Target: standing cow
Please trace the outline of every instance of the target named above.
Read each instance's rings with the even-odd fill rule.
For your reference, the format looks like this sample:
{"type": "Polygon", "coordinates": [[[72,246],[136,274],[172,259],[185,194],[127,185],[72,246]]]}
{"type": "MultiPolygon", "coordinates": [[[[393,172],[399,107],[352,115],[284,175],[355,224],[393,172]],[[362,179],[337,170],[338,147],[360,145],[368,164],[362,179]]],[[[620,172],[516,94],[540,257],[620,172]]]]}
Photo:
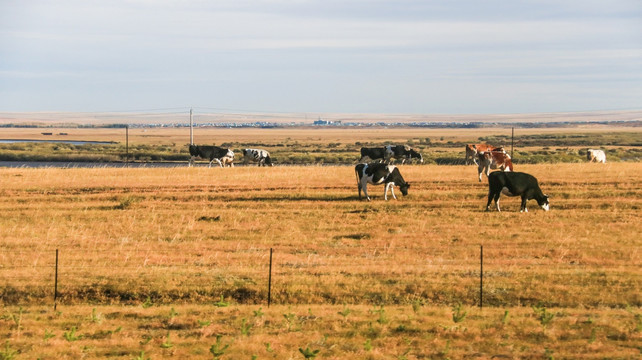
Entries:
{"type": "Polygon", "coordinates": [[[384,154],[385,161],[391,164],[395,161],[390,159],[401,159],[401,163],[404,164],[406,160],[410,161],[413,159],[418,159],[420,163],[423,163],[423,158],[421,154],[410,147],[406,145],[386,145],[385,148],[385,156],[384,154]]]}
{"type": "Polygon", "coordinates": [[[543,194],[539,186],[536,178],[530,174],[518,172],[505,172],[497,171],[490,174],[488,178],[489,182],[489,191],[486,211],[490,211],[491,203],[494,199],[497,211],[501,211],[499,204],[499,199],[502,194],[509,196],[521,196],[521,203],[520,212],[528,212],[526,205],[528,200],[535,199],[540,207],[546,211],[549,211],[549,199],[547,195],[543,194]]]}
{"type": "Polygon", "coordinates": [[[392,165],[387,165],[383,163],[372,163],[368,164],[357,164],[355,168],[359,198],[361,200],[361,192],[362,188],[367,201],[371,200],[367,192],[367,185],[370,184],[376,185],[385,184],[384,198],[387,202],[387,194],[389,189],[391,190],[393,198],[397,199],[394,192],[394,186],[399,186],[401,191],[404,196],[408,195],[408,190],[410,186],[403,178],[398,168],[392,165]]]}
{"type": "Polygon", "coordinates": [[[384,147],[370,148],[366,147],[362,147],[360,150],[361,157],[359,161],[360,163],[364,163],[368,160],[373,161],[384,161],[386,157],[386,148],[384,147]]]}
{"type": "Polygon", "coordinates": [[[261,149],[244,149],[243,152],[244,164],[246,164],[250,161],[257,162],[259,167],[262,166],[273,166],[272,160],[268,151],[261,149]]]}
{"type": "Polygon", "coordinates": [[[189,168],[192,166],[196,158],[201,158],[209,161],[208,167],[211,167],[213,161],[217,161],[220,167],[228,166],[233,167],[234,155],[233,151],[229,149],[223,148],[216,146],[202,146],[191,144],[189,146],[190,158],[188,164],[189,168]]]}
{"type": "Polygon", "coordinates": [[[488,177],[490,173],[490,169],[499,169],[503,171],[510,172],[514,171],[513,163],[509,154],[502,150],[503,151],[487,151],[478,153],[478,172],[479,182],[483,181],[482,180],[482,173],[486,172],[485,173],[488,177]]]}
{"type": "Polygon", "coordinates": [[[589,162],[606,163],[606,156],[603,150],[595,149],[588,149],[587,152],[587,159],[589,162]]]}
{"type": "Polygon", "coordinates": [[[484,143],[479,144],[467,144],[465,148],[465,164],[468,165],[473,164],[473,163],[478,165],[477,157],[479,152],[496,151],[503,151],[503,147],[497,147],[484,143]]]}

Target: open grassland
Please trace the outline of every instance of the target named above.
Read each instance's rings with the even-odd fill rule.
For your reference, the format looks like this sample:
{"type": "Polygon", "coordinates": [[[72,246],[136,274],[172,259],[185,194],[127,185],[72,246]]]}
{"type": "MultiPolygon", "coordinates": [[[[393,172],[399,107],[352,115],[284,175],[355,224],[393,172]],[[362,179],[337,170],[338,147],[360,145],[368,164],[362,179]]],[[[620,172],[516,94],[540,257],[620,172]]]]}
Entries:
{"type": "MultiPolygon", "coordinates": [[[[406,144],[422,153],[426,164],[461,164],[464,160],[464,146],[468,143],[486,142],[493,145],[505,147],[508,152],[514,146],[514,163],[540,163],[585,162],[587,148],[600,148],[605,150],[608,161],[642,161],[642,133],[638,127],[628,127],[592,125],[573,128],[515,129],[514,144],[511,141],[511,128],[453,129],[406,128],[290,128],[256,129],[198,128],[193,131],[195,144],[221,146],[235,150],[237,163],[241,162],[242,149],[259,147],[268,150],[277,164],[299,165],[320,164],[354,164],[360,158],[360,147],[379,147],[389,144],[406,144]]],[[[42,135],[43,128],[2,128],[2,139],[23,139],[57,141],[78,140],[116,142],[112,144],[79,145],[56,143],[0,143],[0,161],[52,161],[121,162],[127,159],[138,162],[149,162],[162,161],[186,163],[188,158],[189,128],[169,128],[129,129],[128,145],[124,128],[83,129],[46,129],[54,135],[42,135]]]]}
{"type": "Polygon", "coordinates": [[[551,212],[543,212],[532,200],[529,213],[520,215],[518,198],[502,198],[503,213],[485,212],[487,182],[477,183],[475,166],[401,166],[402,174],[411,185],[409,197],[383,202],[383,187],[369,187],[373,202],[358,201],[352,166],[323,167],[124,169],[0,169],[0,301],[0,334],[6,341],[0,353],[20,352],[24,358],[136,358],[144,351],[145,358],[214,358],[209,350],[219,339],[224,359],[266,358],[304,359],[298,349],[319,350],[318,358],[409,359],[432,358],[489,358],[495,355],[524,358],[574,357],[597,358],[639,358],[642,347],[642,274],[640,256],[642,226],[642,163],[520,165],[518,169],[535,175],[551,199],[551,212]],[[55,253],[59,248],[58,311],[52,311],[55,253]],[[484,253],[484,310],[479,310],[480,244],[484,253]],[[274,249],[272,277],[272,307],[266,308],[270,248],[274,249]]]}

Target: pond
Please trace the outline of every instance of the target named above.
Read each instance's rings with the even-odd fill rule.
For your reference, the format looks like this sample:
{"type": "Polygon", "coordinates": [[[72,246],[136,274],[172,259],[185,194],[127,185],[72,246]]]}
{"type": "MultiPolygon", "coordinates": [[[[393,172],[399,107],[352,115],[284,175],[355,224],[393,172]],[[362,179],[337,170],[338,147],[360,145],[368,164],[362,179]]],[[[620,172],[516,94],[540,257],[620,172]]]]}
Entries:
{"type": "Polygon", "coordinates": [[[60,143],[76,145],[86,145],[109,144],[116,144],[119,142],[111,141],[92,141],[70,140],[44,140],[22,139],[0,139],[0,144],[23,143],[60,143]]]}

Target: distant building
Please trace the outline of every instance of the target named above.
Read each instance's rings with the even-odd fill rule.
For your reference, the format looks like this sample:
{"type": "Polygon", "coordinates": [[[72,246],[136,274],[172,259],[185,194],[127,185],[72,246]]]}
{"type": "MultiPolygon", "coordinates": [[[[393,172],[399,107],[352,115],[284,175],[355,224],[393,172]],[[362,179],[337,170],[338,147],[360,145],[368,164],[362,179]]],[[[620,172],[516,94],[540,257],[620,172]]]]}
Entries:
{"type": "Polygon", "coordinates": [[[319,126],[341,126],[341,121],[333,121],[323,120],[320,118],[312,123],[314,124],[312,125],[319,126]]]}

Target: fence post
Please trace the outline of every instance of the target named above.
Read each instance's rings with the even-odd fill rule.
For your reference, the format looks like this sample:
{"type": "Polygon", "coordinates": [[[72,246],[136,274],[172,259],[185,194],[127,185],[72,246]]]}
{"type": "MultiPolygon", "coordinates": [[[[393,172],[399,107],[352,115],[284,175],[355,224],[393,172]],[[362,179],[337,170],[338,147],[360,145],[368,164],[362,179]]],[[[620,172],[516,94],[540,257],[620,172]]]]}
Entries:
{"type": "Polygon", "coordinates": [[[510,154],[511,158],[513,158],[513,154],[514,140],[514,127],[512,127],[511,130],[511,150],[510,154]]]}
{"type": "Polygon", "coordinates": [[[271,301],[271,288],[272,268],[272,258],[273,250],[274,249],[270,248],[269,271],[268,288],[268,308],[270,307],[271,301]]]}
{"type": "Polygon", "coordinates": [[[128,124],[125,125],[126,131],[126,167],[128,167],[129,163],[129,137],[128,132],[129,128],[128,124]]]}
{"type": "Polygon", "coordinates": [[[483,306],[483,245],[480,245],[480,282],[479,297],[480,295],[479,306],[481,310],[483,306]]]}
{"type": "Polygon", "coordinates": [[[55,254],[55,272],[54,291],[54,311],[56,310],[57,306],[57,295],[58,275],[58,253],[59,253],[58,249],[56,249],[55,254]]]}

